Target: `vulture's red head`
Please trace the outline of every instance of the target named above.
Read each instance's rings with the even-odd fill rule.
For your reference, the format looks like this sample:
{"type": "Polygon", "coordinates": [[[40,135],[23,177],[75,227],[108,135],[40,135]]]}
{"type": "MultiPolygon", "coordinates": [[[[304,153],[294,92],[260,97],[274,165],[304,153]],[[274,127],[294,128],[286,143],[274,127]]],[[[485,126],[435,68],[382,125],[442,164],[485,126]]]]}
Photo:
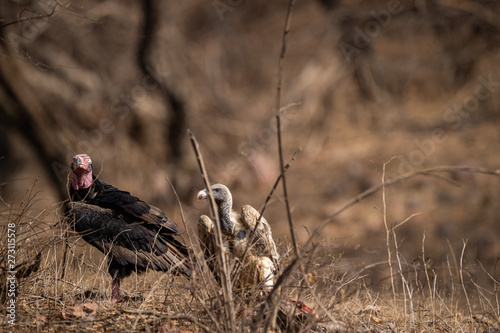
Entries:
{"type": "Polygon", "coordinates": [[[72,181],[72,187],[76,190],[85,189],[91,186],[92,182],[92,176],[93,164],[91,158],[86,154],[78,154],[73,157],[72,160],[71,168],[73,172],[72,181]]]}

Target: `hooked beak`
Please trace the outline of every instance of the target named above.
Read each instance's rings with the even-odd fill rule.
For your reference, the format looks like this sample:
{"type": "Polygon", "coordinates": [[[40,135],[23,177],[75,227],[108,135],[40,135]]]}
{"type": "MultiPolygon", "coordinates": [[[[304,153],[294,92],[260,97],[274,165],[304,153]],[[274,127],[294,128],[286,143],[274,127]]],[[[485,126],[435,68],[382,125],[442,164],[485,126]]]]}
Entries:
{"type": "Polygon", "coordinates": [[[91,172],[92,170],[92,161],[90,157],[88,155],[84,154],[80,154],[73,157],[71,166],[74,172],[91,172]]]}
{"type": "Polygon", "coordinates": [[[207,194],[206,190],[202,190],[198,192],[197,196],[197,200],[207,199],[208,198],[208,194],[207,194]]]}
{"type": "Polygon", "coordinates": [[[83,159],[81,157],[77,157],[75,163],[77,169],[80,168],[82,168],[84,166],[83,159]]]}

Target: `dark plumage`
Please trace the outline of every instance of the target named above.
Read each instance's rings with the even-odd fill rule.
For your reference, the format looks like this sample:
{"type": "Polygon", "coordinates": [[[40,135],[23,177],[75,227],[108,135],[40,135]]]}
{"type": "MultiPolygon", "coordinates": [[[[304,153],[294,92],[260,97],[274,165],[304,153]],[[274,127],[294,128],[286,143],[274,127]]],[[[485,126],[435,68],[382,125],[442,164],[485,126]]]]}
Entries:
{"type": "Polygon", "coordinates": [[[188,248],[182,243],[177,231],[177,225],[168,219],[159,208],[149,205],[143,201],[102,181],[92,174],[93,167],[91,158],[84,153],[73,157],[72,169],[73,175],[70,191],[71,199],[67,206],[67,213],[74,229],[85,240],[107,256],[109,264],[109,272],[113,278],[112,287],[112,300],[120,300],[120,281],[134,271],[140,273],[148,269],[160,271],[170,271],[190,277],[191,273],[188,248]]]}
{"type": "MultiPolygon", "coordinates": [[[[278,269],[278,261],[279,257],[269,224],[262,216],[258,226],[252,244],[249,244],[249,238],[256,225],[260,215],[258,211],[249,205],[244,205],[239,214],[232,209],[232,196],[228,188],[221,184],[211,186],[214,199],[217,205],[219,218],[223,235],[223,251],[226,256],[241,261],[246,248],[249,248],[243,263],[243,270],[238,281],[240,286],[251,285],[258,283],[262,283],[269,288],[273,287],[275,275],[278,269]]],[[[199,237],[205,252],[209,267],[215,272],[213,259],[216,253],[214,227],[212,220],[208,216],[204,215],[199,218],[198,231],[199,237]]],[[[209,190],[201,190],[197,196],[198,200],[209,198],[209,190]]]]}

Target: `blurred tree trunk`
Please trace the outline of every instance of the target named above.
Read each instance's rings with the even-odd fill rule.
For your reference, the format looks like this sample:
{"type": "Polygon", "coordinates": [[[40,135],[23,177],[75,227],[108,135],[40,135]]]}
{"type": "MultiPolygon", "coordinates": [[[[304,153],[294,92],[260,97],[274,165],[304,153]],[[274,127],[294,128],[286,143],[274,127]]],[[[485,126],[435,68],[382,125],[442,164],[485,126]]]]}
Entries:
{"type": "Polygon", "coordinates": [[[172,161],[175,165],[181,159],[184,151],[182,147],[187,128],[186,125],[186,115],[184,102],[178,94],[170,88],[165,80],[158,80],[157,76],[154,72],[154,63],[152,54],[154,45],[155,34],[159,29],[159,23],[160,3],[154,0],[144,0],[143,5],[143,37],[139,46],[138,60],[139,66],[145,75],[150,76],[160,88],[161,93],[166,105],[172,112],[168,126],[167,141],[167,145],[170,149],[172,161]]]}
{"type": "Polygon", "coordinates": [[[66,180],[65,175],[67,171],[63,169],[65,156],[63,149],[59,147],[55,129],[58,123],[56,115],[50,112],[48,107],[41,101],[32,89],[22,69],[21,62],[12,49],[6,44],[5,39],[0,38],[0,53],[2,57],[0,64],[0,121],[8,131],[17,131],[20,136],[24,137],[36,153],[38,158],[54,186],[61,201],[67,199],[66,180]]]}

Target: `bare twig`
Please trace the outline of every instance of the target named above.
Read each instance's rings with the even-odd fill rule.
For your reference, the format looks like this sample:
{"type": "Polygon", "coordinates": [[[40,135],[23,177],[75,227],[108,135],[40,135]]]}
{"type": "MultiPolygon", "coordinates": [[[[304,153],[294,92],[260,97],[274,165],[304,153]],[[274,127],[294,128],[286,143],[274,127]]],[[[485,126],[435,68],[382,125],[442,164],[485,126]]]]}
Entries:
{"type": "Polygon", "coordinates": [[[495,285],[500,286],[500,281],[494,278],[484,267],[482,263],[478,260],[478,263],[485,274],[488,275],[488,276],[492,281],[495,285]]]}
{"type": "Polygon", "coordinates": [[[406,223],[414,217],[415,217],[422,214],[420,213],[413,213],[404,220],[392,226],[392,230],[395,230],[406,223]]]}
{"type": "Polygon", "coordinates": [[[423,235],[422,244],[422,263],[424,270],[425,275],[427,284],[429,291],[429,295],[431,303],[432,308],[433,324],[433,328],[435,328],[436,315],[435,306],[435,298],[433,294],[431,284],[430,277],[428,271],[428,264],[426,259],[425,250],[425,241],[426,235],[424,231],[423,235]]]}
{"type": "MultiPolygon", "coordinates": [[[[410,306],[412,310],[411,313],[412,317],[411,323],[415,322],[414,321],[413,316],[414,316],[412,299],[412,292],[405,277],[404,276],[402,266],[401,258],[396,234],[394,228],[392,229],[395,252],[396,257],[398,266],[398,271],[401,278],[402,289],[403,293],[404,317],[404,328],[406,329],[408,322],[407,313],[408,315],[407,302],[407,294],[410,301],[410,306]]],[[[396,299],[394,299],[394,303],[393,305],[394,309],[398,308],[397,307],[396,299]]],[[[396,316],[396,309],[394,311],[396,316]]]]}
{"type": "MultiPolygon", "coordinates": [[[[281,173],[277,179],[264,203],[264,204],[260,213],[259,222],[265,211],[269,202],[278,186],[280,181],[283,177],[283,173],[281,173]]],[[[301,152],[302,148],[301,150],[300,148],[296,150],[294,154],[290,160],[285,166],[283,171],[287,172],[286,171],[291,165],[295,159],[297,155],[301,152]]]]}
{"type": "MultiPolygon", "coordinates": [[[[282,178],[283,174],[280,174],[276,180],[270,192],[265,201],[259,217],[254,228],[253,229],[249,237],[249,240],[244,252],[240,260],[239,265],[234,275],[235,279],[238,279],[238,275],[243,267],[248,250],[252,246],[254,238],[256,231],[260,224],[265,210],[276,189],[279,184],[279,182],[282,178]]],[[[289,168],[291,164],[295,159],[297,155],[301,150],[300,149],[295,152],[292,158],[287,164],[284,169],[285,173],[288,168],[289,168]]],[[[272,257],[274,265],[278,268],[278,263],[276,262],[274,257],[272,257]]]]}
{"type": "MultiPolygon", "coordinates": [[[[278,149],[280,165],[280,172],[282,179],[283,192],[290,231],[296,259],[300,258],[300,254],[294,230],[294,226],[290,206],[287,190],[286,177],[285,172],[286,170],[284,162],[283,151],[281,127],[281,92],[283,77],[285,58],[287,46],[288,36],[290,30],[292,14],[295,3],[295,0],[289,0],[282,40],[282,46],[278,66],[277,88],[276,95],[275,114],[277,125],[277,129],[278,149]]],[[[263,310],[270,304],[272,304],[274,295],[278,289],[275,287],[269,295],[262,309],[263,310]]],[[[274,329],[274,320],[275,316],[272,316],[270,321],[267,322],[264,331],[269,329],[269,324],[271,324],[271,328],[274,329]]],[[[275,302],[273,312],[276,312],[278,302],[275,302]]],[[[263,311],[261,311],[261,316],[263,315],[263,311]]],[[[288,267],[292,268],[293,266],[288,267]]]]}
{"type": "Polygon", "coordinates": [[[119,311],[126,313],[140,315],[147,315],[154,316],[171,320],[186,320],[192,323],[201,329],[205,332],[213,332],[210,328],[200,323],[197,319],[192,316],[185,314],[172,315],[158,311],[152,310],[144,310],[124,309],[120,309],[119,311]]]}
{"type": "Polygon", "coordinates": [[[39,15],[24,18],[20,18],[17,20],[6,23],[1,26],[0,25],[0,30],[5,28],[8,26],[16,24],[19,24],[23,22],[41,19],[51,17],[55,13],[57,6],[58,8],[59,3],[56,2],[50,13],[39,15]]]}
{"type": "MultiPolygon", "coordinates": [[[[181,201],[175,188],[173,184],[168,177],[166,179],[170,186],[172,191],[174,194],[176,201],[178,205],[182,223],[183,223],[185,229],[189,239],[189,243],[191,244],[191,248],[192,248],[194,243],[190,232],[188,232],[188,229],[184,212],[181,201]]],[[[189,251],[189,254],[191,265],[193,277],[196,271],[194,268],[195,266],[195,254],[191,251],[189,251]]]]}
{"type": "MultiPolygon", "coordinates": [[[[449,249],[452,256],[453,261],[456,272],[456,276],[458,284],[459,283],[461,283],[460,273],[459,270],[459,265],[455,254],[452,246],[449,239],[447,239],[447,244],[449,249]]],[[[452,276],[453,276],[451,273],[449,274],[452,276]]]]}
{"type": "MultiPolygon", "coordinates": [[[[388,259],[388,263],[390,274],[391,283],[393,296],[394,306],[394,314],[396,318],[396,292],[395,287],[393,270],[391,254],[390,239],[391,228],[389,228],[387,221],[387,214],[386,195],[385,186],[382,186],[382,192],[383,214],[383,220],[386,232],[386,244],[388,259]]],[[[382,184],[385,184],[386,166],[395,158],[391,158],[391,159],[383,164],[382,176],[381,178],[382,184]]]]}
{"type": "Polygon", "coordinates": [[[466,172],[479,173],[500,176],[500,169],[493,170],[485,168],[475,167],[447,166],[442,166],[440,167],[434,167],[408,173],[402,175],[391,179],[383,183],[373,187],[363,192],[351,200],[336,212],[328,217],[322,224],[315,229],[304,246],[306,248],[311,245],[313,240],[320,235],[325,226],[332,222],[334,218],[361,201],[376,193],[385,187],[391,186],[404,181],[408,179],[419,175],[435,177],[435,173],[444,172],[454,172],[452,171],[466,172]]]}
{"type": "MultiPolygon", "coordinates": [[[[219,289],[211,280],[207,281],[202,274],[197,274],[199,268],[201,268],[205,262],[200,259],[194,251],[189,251],[190,258],[192,266],[192,281],[197,281],[205,284],[203,289],[211,288],[214,291],[219,289]],[[198,281],[197,277],[201,279],[202,282],[198,281]]],[[[182,204],[173,184],[168,177],[167,180],[175,196],[180,211],[181,219],[184,225],[186,231],[189,231],[186,223],[186,219],[182,205],[182,204]]],[[[215,325],[219,328],[219,324],[209,309],[205,306],[204,302],[200,299],[199,295],[195,295],[194,289],[198,289],[200,286],[192,284],[192,290],[191,291],[194,297],[196,297],[200,303],[215,325]]],[[[187,232],[192,249],[196,241],[193,240],[190,232],[187,232]]]]}
{"type": "Polygon", "coordinates": [[[213,220],[215,221],[215,236],[218,260],[222,287],[224,300],[224,305],[227,323],[232,332],[236,332],[236,324],[235,311],[230,274],[226,260],[222,250],[222,233],[216,205],[202,156],[199,147],[199,145],[193,133],[188,129],[188,134],[195,153],[206,188],[209,192],[210,208],[213,220]]]}
{"type": "Polygon", "coordinates": [[[460,258],[460,275],[461,283],[467,303],[469,312],[472,318],[472,309],[468,294],[467,295],[467,291],[465,287],[465,284],[463,276],[463,271],[465,270],[463,266],[464,255],[468,240],[463,240],[463,246],[460,258]]]}
{"type": "Polygon", "coordinates": [[[281,125],[281,115],[280,111],[281,105],[281,92],[284,68],[286,50],[287,48],[288,35],[290,30],[292,13],[295,4],[295,0],[290,0],[289,2],[282,39],[282,47],[279,61],[278,76],[276,99],[276,104],[275,108],[277,125],[278,150],[279,156],[283,191],[288,220],[291,234],[291,237],[293,244],[296,257],[300,257],[299,250],[295,234],[292,216],[287,192],[287,188],[285,172],[285,167],[283,155],[281,125]]]}

